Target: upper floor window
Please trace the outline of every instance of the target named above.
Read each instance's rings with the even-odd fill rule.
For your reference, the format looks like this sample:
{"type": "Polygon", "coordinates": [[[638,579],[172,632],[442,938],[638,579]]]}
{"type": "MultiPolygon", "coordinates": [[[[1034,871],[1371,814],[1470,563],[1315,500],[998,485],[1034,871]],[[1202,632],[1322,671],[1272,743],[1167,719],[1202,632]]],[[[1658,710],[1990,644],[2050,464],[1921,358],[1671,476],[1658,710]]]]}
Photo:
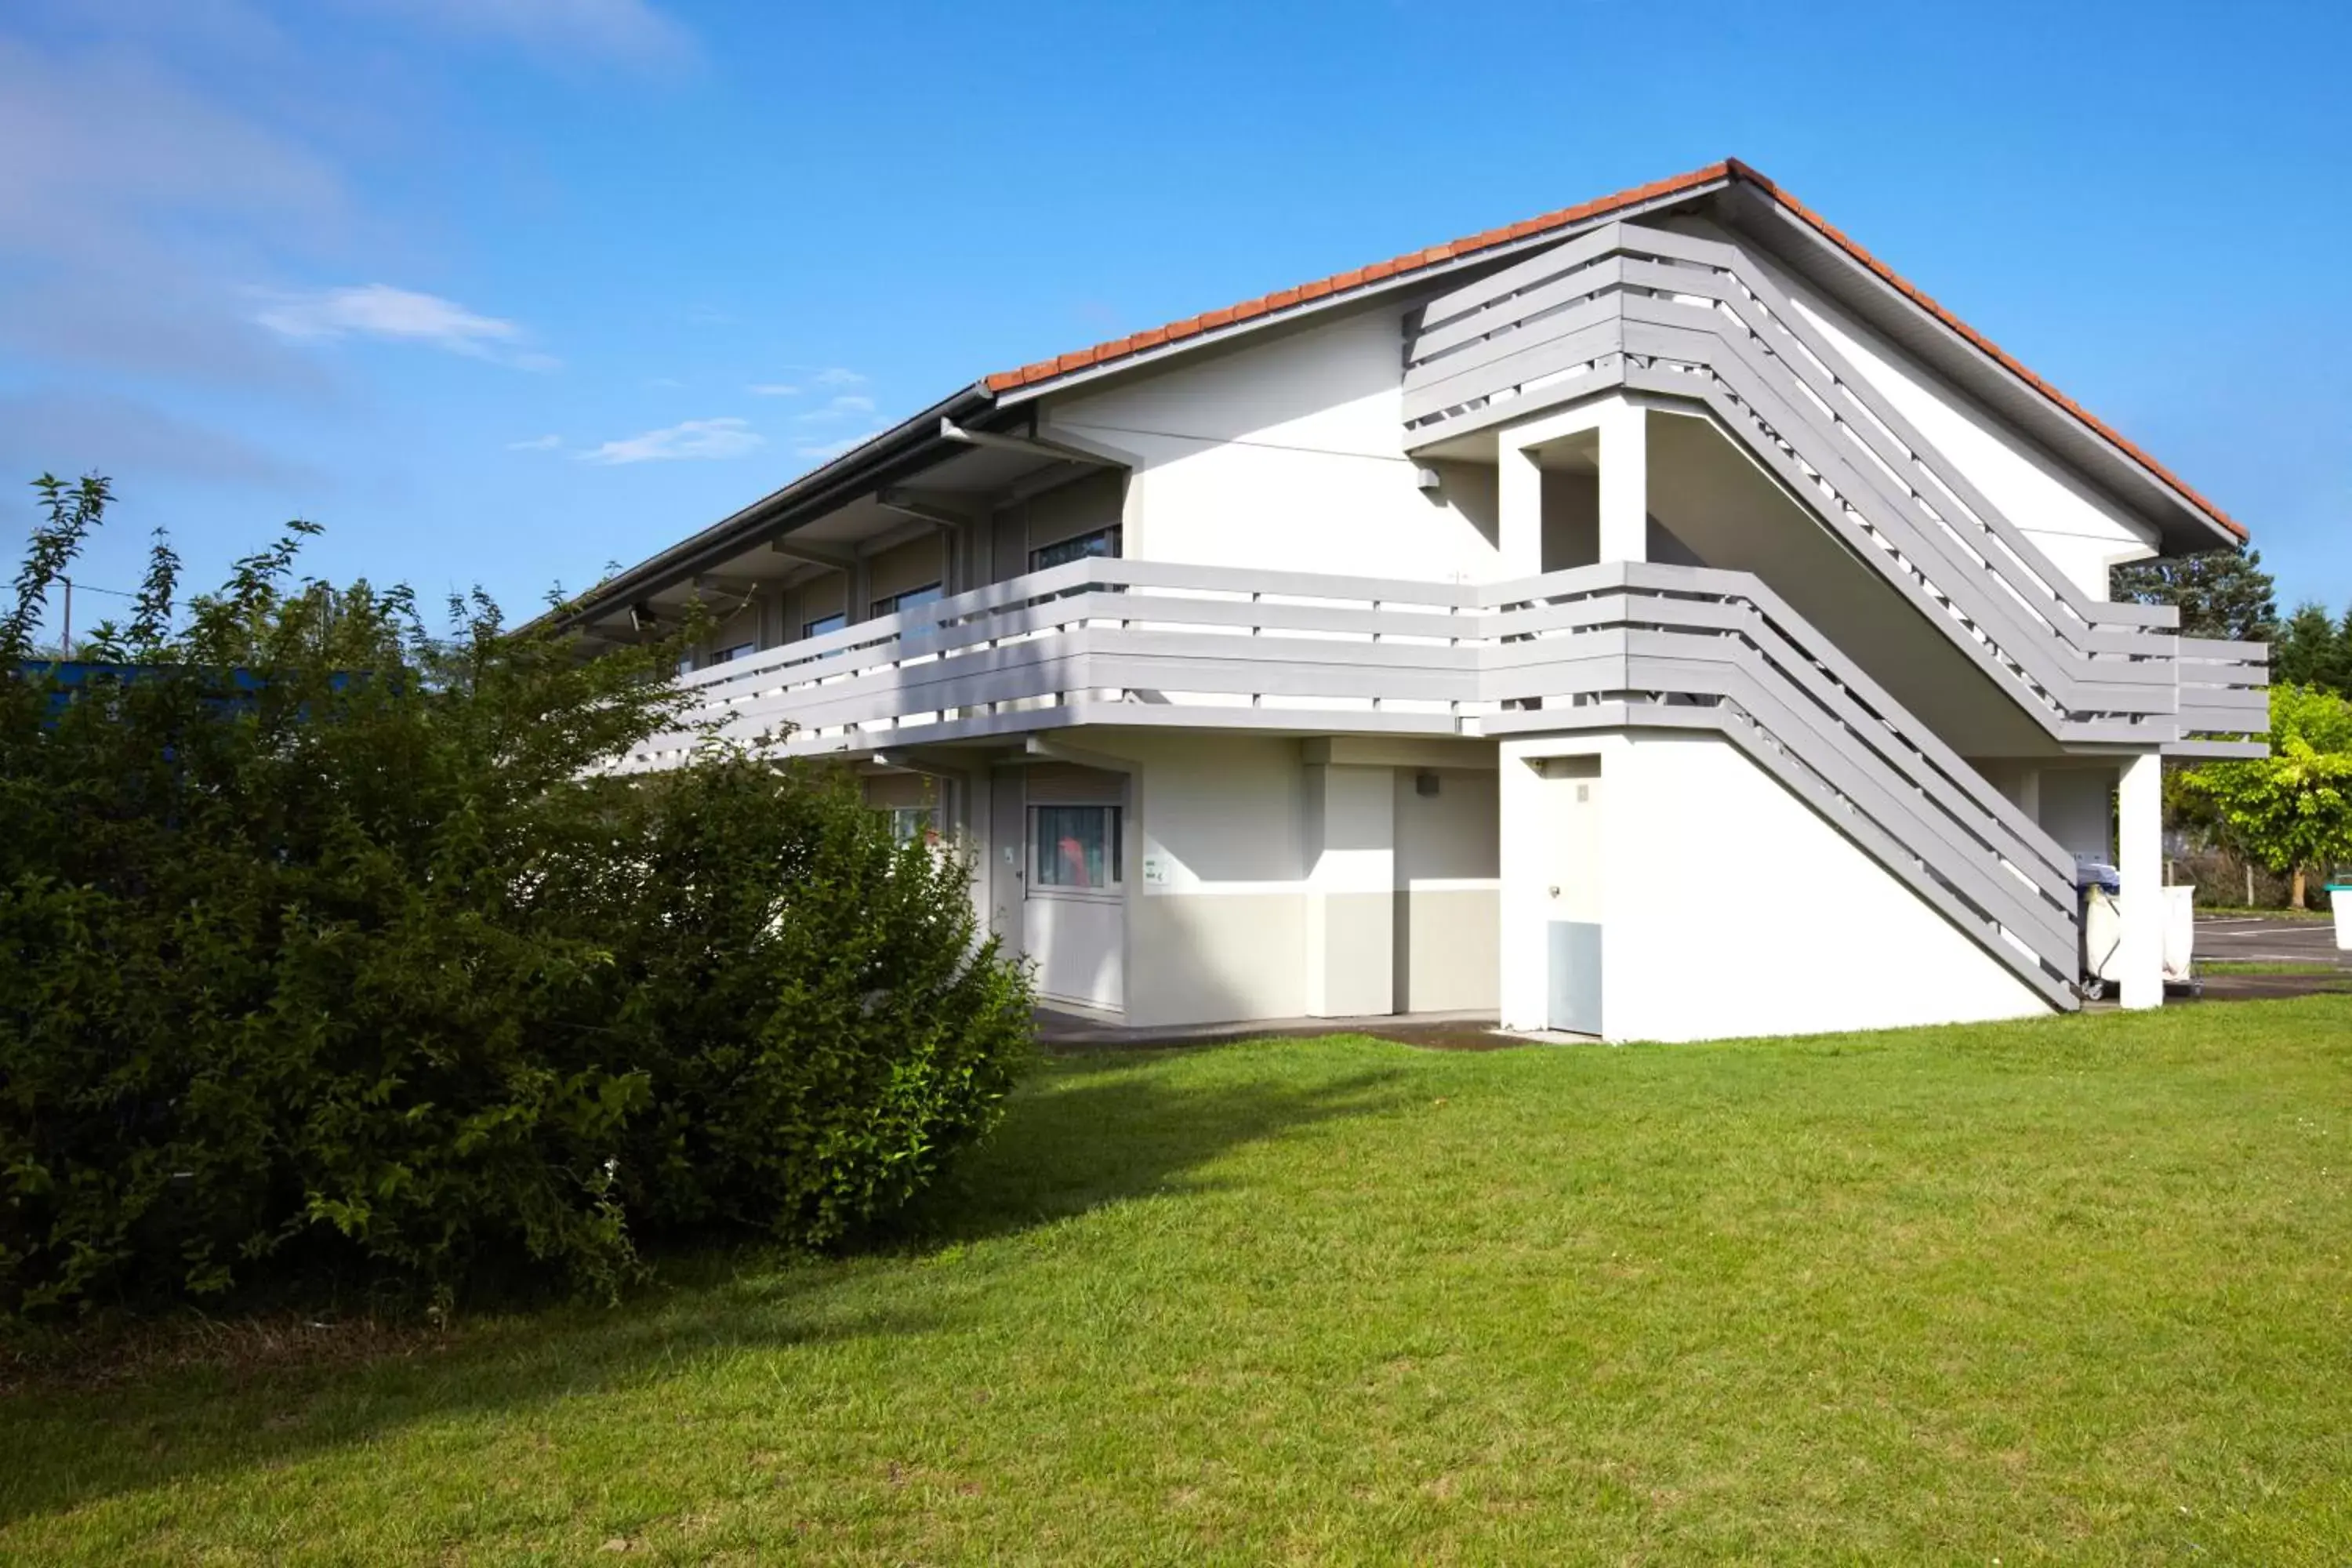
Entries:
{"type": "Polygon", "coordinates": [[[758,644],[752,641],[747,641],[714,650],[709,661],[713,666],[749,657],[758,651],[758,644]]]}
{"type": "Polygon", "coordinates": [[[929,584],[877,599],[873,602],[872,614],[877,618],[939,600],[943,595],[940,583],[934,582],[929,584]]]}
{"type": "Polygon", "coordinates": [[[1030,570],[1039,571],[1072,562],[1090,558],[1118,558],[1121,552],[1121,526],[1114,524],[1034,550],[1030,553],[1030,570]]]}
{"type": "Polygon", "coordinates": [[[835,613],[804,622],[802,630],[803,638],[814,637],[842,629],[847,625],[845,613],[835,613]]]}

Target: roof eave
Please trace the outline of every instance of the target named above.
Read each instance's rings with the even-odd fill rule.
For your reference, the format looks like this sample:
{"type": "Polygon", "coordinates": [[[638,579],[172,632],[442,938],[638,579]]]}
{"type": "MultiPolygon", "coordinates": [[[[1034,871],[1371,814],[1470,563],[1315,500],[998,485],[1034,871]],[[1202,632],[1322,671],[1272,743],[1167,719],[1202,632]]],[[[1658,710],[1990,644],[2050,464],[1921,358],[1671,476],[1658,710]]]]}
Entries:
{"type": "Polygon", "coordinates": [[[1890,268],[1768,176],[1737,160],[1728,161],[1737,181],[1758,193],[1774,216],[1840,262],[1848,275],[1888,304],[1915,312],[1937,325],[1946,338],[1983,372],[2029,395],[2098,450],[2130,488],[2151,496],[2192,523],[2192,537],[2233,549],[2250,542],[2249,531],[2145,451],[1890,268]]]}
{"type": "Polygon", "coordinates": [[[1565,211],[1554,220],[1531,220],[1426,251],[1272,295],[1016,371],[990,375],[981,383],[1004,407],[1160,363],[1170,358],[1278,326],[1286,326],[1420,288],[1469,268],[1491,265],[1614,222],[1676,206],[1723,190],[1734,182],[1733,166],[1727,162],[1565,211]],[[1359,274],[1362,280],[1338,287],[1338,279],[1359,274]],[[1202,325],[1215,316],[1229,319],[1202,325]]]}
{"type": "Polygon", "coordinates": [[[914,460],[936,447],[941,455],[957,448],[940,434],[942,422],[965,419],[997,402],[984,384],[977,381],[660,552],[591,587],[572,602],[538,618],[531,626],[564,627],[597,618],[740,553],[748,546],[779,536],[890,481],[902,465],[929,466],[914,460]]]}

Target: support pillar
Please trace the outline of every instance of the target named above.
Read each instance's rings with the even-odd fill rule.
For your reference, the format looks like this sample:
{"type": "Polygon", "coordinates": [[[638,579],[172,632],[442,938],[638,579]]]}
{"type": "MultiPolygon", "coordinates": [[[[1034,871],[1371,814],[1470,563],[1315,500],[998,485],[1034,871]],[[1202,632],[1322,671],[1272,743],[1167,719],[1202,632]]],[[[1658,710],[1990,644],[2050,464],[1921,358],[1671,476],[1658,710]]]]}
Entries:
{"type": "Polygon", "coordinates": [[[860,552],[854,555],[849,570],[845,574],[844,602],[845,625],[861,624],[870,619],[870,567],[867,556],[860,552]]]}
{"type": "Polygon", "coordinates": [[[1648,556],[1647,456],[1646,452],[1647,410],[1620,398],[1604,407],[1599,426],[1599,562],[1644,562],[1648,556]]]}
{"type": "Polygon", "coordinates": [[[2166,897],[2162,885],[2161,815],[2161,758],[2156,753],[2130,757],[2121,767],[2118,784],[2118,868],[2121,883],[2121,930],[2118,960],[2123,971],[2119,999],[2126,1009],[2159,1007],[2164,1000],[2162,960],[2166,897]]]}
{"type": "Polygon", "coordinates": [[[1539,575],[1543,569],[1542,474],[1534,451],[1522,448],[1508,438],[1513,433],[1507,431],[1498,445],[1497,536],[1499,580],[1511,581],[1539,575]]]}
{"type": "Polygon", "coordinates": [[[1318,1017],[1341,1017],[1391,1013],[1394,1009],[1394,770],[1385,766],[1311,763],[1305,768],[1307,886],[1307,1015],[1318,1017]]]}

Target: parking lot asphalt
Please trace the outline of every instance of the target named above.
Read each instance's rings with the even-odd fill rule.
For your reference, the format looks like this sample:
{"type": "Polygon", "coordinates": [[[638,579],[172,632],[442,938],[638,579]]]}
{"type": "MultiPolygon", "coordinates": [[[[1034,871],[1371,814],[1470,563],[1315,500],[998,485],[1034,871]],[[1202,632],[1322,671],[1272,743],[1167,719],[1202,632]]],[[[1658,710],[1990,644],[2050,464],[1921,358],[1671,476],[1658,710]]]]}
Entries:
{"type": "Polygon", "coordinates": [[[2266,915],[2200,914],[2196,921],[2194,952],[2208,1000],[2226,1000],[2298,995],[2325,991],[2342,991],[2352,985],[2352,953],[2337,949],[2332,920],[2299,920],[2266,915]],[[2214,972],[2213,963],[2290,964],[2328,967],[2319,972],[2282,974],[2249,974],[2214,972]]]}

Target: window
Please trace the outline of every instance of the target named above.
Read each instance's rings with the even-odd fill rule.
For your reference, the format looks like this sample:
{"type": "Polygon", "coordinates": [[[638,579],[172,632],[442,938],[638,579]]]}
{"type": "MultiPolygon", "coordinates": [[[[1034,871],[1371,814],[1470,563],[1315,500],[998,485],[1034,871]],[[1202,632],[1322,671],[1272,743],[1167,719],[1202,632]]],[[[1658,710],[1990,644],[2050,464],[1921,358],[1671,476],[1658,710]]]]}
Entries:
{"type": "Polygon", "coordinates": [[[804,638],[819,637],[843,628],[847,625],[845,613],[836,613],[804,622],[802,634],[804,638]]]}
{"type": "Polygon", "coordinates": [[[940,584],[936,582],[873,601],[872,615],[878,617],[939,600],[942,595],[940,584]]]}
{"type": "Polygon", "coordinates": [[[888,820],[894,842],[902,844],[914,840],[934,837],[932,807],[925,805],[878,807],[888,820]]]}
{"type": "Polygon", "coordinates": [[[677,663],[677,674],[681,677],[692,672],[695,667],[695,662],[691,652],[680,655],[677,663]]]}
{"type": "Polygon", "coordinates": [[[710,664],[717,665],[749,657],[759,650],[757,643],[747,641],[714,651],[709,659],[710,664]]]}
{"type": "Polygon", "coordinates": [[[1115,524],[1031,551],[1030,570],[1037,571],[1076,561],[1091,558],[1116,558],[1120,555],[1121,527],[1115,524]]]}
{"type": "Polygon", "coordinates": [[[1121,807],[1098,805],[1043,805],[1031,808],[1031,838],[1033,846],[1032,887],[1081,889],[1110,889],[1120,882],[1119,847],[1121,807]]]}

